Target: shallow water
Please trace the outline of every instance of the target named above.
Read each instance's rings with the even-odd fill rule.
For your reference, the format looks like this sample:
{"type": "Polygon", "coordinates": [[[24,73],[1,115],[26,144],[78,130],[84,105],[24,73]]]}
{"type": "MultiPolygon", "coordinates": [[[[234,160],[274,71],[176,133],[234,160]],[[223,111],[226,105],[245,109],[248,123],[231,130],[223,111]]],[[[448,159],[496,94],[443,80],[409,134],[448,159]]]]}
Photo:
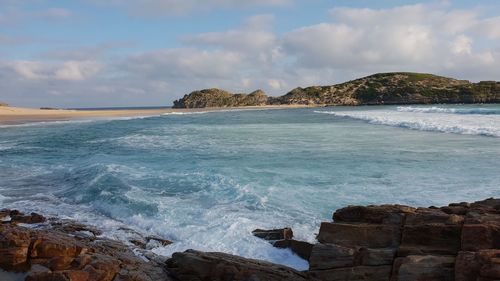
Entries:
{"type": "Polygon", "coordinates": [[[155,252],[167,255],[190,248],[226,252],[287,264],[299,269],[306,269],[308,264],[287,250],[275,249],[266,242],[252,236],[250,232],[256,228],[292,227],[297,238],[312,241],[321,221],[330,220],[334,209],[350,204],[397,203],[424,206],[477,200],[500,195],[500,105],[495,105],[469,106],[347,107],[214,112],[199,114],[173,114],[146,118],[45,123],[20,126],[4,126],[0,128],[0,206],[41,212],[79,220],[102,227],[106,236],[124,239],[130,234],[118,228],[125,226],[147,233],[160,235],[175,242],[171,246],[154,248],[155,252]]]}

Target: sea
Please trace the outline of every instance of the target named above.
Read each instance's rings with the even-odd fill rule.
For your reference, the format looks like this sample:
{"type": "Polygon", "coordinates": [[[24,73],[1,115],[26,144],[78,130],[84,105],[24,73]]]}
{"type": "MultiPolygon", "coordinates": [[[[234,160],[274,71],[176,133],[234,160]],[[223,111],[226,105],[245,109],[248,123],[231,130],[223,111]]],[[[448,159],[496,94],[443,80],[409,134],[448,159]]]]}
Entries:
{"type": "Polygon", "coordinates": [[[157,254],[168,256],[175,252],[191,249],[224,252],[283,264],[299,269],[307,269],[308,263],[288,250],[274,248],[271,244],[252,235],[251,230],[291,227],[296,239],[314,242],[321,221],[331,221],[334,210],[348,205],[361,204],[405,204],[415,206],[441,206],[452,202],[471,201],[500,196],[500,104],[483,105],[381,106],[329,107],[265,110],[229,110],[214,112],[171,113],[158,116],[45,122],[0,126],[0,208],[12,208],[75,220],[101,228],[103,236],[127,242],[135,232],[162,237],[175,242],[168,246],[154,245],[149,249],[157,254]]]}

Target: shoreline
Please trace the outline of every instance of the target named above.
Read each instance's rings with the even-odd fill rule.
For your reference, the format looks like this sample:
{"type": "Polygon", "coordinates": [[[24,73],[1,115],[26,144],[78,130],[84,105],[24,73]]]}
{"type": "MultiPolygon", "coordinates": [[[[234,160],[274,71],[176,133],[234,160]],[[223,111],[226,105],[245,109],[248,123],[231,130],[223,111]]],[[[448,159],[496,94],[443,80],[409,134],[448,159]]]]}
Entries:
{"type": "Polygon", "coordinates": [[[170,281],[193,280],[231,280],[240,281],[263,280],[330,281],[363,280],[367,281],[396,280],[498,280],[500,276],[498,269],[500,265],[500,199],[489,198],[471,203],[462,202],[440,207],[414,207],[403,205],[352,205],[335,210],[331,220],[322,222],[314,244],[294,239],[292,228],[267,230],[257,229],[248,234],[270,243],[275,247],[289,250],[308,262],[309,269],[301,271],[279,264],[218,252],[203,252],[191,249],[174,253],[169,257],[156,254],[151,250],[157,247],[166,247],[176,243],[157,236],[139,236],[127,242],[104,237],[99,229],[73,221],[56,218],[47,218],[37,213],[25,214],[17,210],[0,209],[0,279],[37,281],[54,280],[122,281],[127,280],[143,281],[160,280],[170,281]]]}
{"type": "Polygon", "coordinates": [[[82,120],[94,118],[121,117],[141,117],[158,116],[163,114],[174,113],[207,112],[212,112],[236,110],[265,110],[278,109],[299,108],[318,107],[320,106],[297,105],[268,105],[264,106],[223,107],[197,108],[184,108],[180,109],[176,108],[133,109],[105,109],[101,110],[97,109],[42,109],[28,108],[4,106],[0,106],[0,125],[19,125],[31,123],[59,121],[82,120]]]}

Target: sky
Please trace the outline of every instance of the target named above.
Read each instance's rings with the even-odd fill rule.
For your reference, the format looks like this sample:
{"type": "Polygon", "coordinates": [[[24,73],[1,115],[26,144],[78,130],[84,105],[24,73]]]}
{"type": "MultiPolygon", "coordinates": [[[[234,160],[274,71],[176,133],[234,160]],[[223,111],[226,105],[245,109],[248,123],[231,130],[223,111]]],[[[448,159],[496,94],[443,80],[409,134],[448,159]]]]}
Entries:
{"type": "Polygon", "coordinates": [[[44,107],[168,106],[175,100],[194,90],[215,87],[234,92],[250,92],[260,88],[270,95],[282,95],[294,88],[315,85],[329,85],[380,72],[405,71],[432,73],[471,81],[500,80],[500,1],[470,1],[436,0],[432,1],[314,0],[112,0],[105,1],[92,0],[0,0],[0,100],[16,106],[44,107]]]}

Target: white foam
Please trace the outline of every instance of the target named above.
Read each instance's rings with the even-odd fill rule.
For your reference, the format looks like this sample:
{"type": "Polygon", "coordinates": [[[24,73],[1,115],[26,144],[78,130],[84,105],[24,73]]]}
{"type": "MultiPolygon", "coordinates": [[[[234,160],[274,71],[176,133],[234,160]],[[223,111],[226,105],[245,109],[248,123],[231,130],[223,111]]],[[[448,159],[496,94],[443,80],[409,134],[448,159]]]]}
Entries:
{"type": "Polygon", "coordinates": [[[431,107],[424,107],[402,106],[397,107],[397,111],[404,112],[432,113],[436,113],[459,114],[479,114],[485,115],[500,114],[500,109],[488,108],[462,108],[440,107],[433,106],[431,107]]]}
{"type": "Polygon", "coordinates": [[[367,121],[371,124],[384,125],[426,131],[431,131],[469,135],[478,135],[496,137],[500,137],[500,115],[459,115],[449,114],[445,115],[437,113],[410,112],[373,110],[364,110],[362,111],[314,111],[317,113],[330,114],[335,116],[367,121]]]}
{"type": "Polygon", "coordinates": [[[209,111],[194,111],[190,112],[171,112],[163,113],[162,115],[166,116],[171,115],[188,115],[205,114],[211,112],[209,111]]]}

